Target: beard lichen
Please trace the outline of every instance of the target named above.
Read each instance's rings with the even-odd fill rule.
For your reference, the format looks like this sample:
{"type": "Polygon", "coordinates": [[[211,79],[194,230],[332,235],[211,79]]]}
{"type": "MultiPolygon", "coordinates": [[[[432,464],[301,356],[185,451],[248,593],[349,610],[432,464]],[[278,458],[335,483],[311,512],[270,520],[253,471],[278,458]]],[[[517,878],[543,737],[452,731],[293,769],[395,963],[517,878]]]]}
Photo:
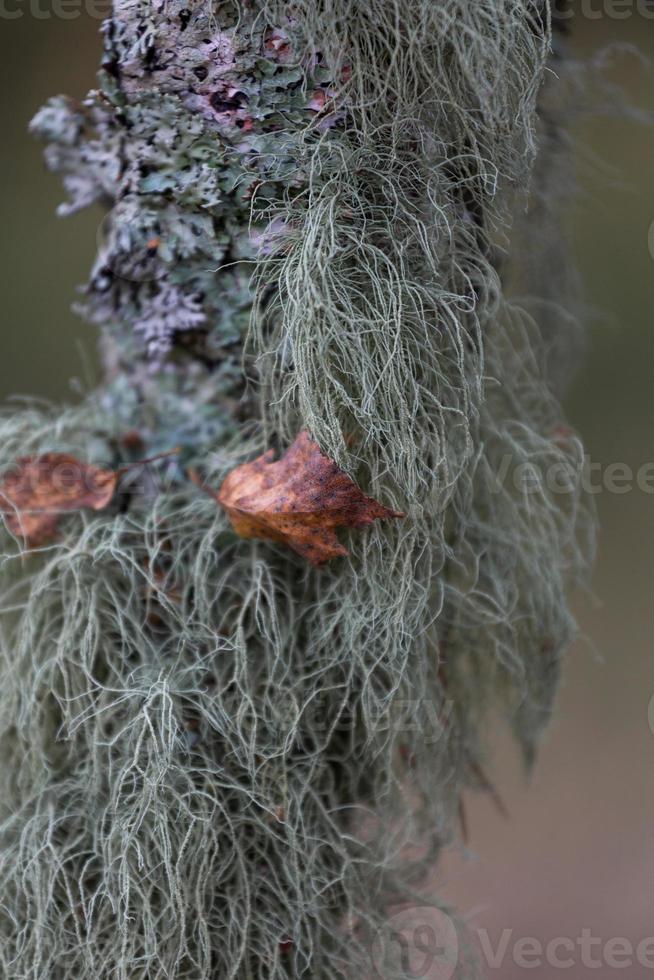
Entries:
{"type": "MultiPolygon", "coordinates": [[[[351,978],[371,975],[371,943],[390,914],[404,903],[439,905],[424,876],[456,829],[461,792],[482,787],[487,730],[498,709],[508,718],[529,762],[550,712],[562,654],[575,631],[564,590],[586,565],[593,521],[579,487],[581,445],[565,428],[548,362],[551,332],[508,296],[501,280],[511,267],[510,216],[532,180],[549,177],[547,160],[533,166],[538,142],[538,102],[551,44],[548,5],[536,0],[358,0],[201,4],[117,0],[106,30],[101,88],[80,104],[58,97],[39,113],[32,128],[49,142],[47,161],[65,179],[71,210],[97,202],[109,206],[101,247],[81,306],[102,328],[107,382],[81,406],[61,412],[29,408],[0,417],[3,469],[30,452],[65,451],[99,464],[120,466],[134,431],[146,455],[180,445],[184,453],[101,514],[66,516],[57,542],[28,557],[5,535],[1,682],[0,971],[19,980],[101,980],[351,978]],[[236,538],[224,514],[186,478],[186,466],[199,465],[211,486],[272,443],[286,447],[302,427],[372,496],[408,516],[348,539],[349,557],[317,570],[278,545],[236,538]]],[[[375,963],[385,980],[403,975],[397,965],[375,963]]]]}

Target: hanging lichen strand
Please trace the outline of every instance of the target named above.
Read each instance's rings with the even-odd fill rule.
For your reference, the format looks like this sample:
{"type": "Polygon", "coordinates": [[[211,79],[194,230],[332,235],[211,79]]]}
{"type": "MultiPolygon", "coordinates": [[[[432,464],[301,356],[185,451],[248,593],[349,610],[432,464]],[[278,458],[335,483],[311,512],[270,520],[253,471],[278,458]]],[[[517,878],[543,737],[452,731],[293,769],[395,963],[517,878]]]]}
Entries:
{"type": "MultiPolygon", "coordinates": [[[[89,506],[85,488],[38,540],[42,552],[24,558],[15,498],[4,500],[3,625],[0,634],[0,974],[19,980],[229,980],[331,980],[372,976],[371,949],[378,929],[404,902],[439,905],[424,876],[456,829],[464,788],[485,788],[484,751],[498,709],[509,719],[529,760],[551,709],[561,655],[574,631],[563,588],[584,567],[585,549],[576,543],[591,524],[575,480],[582,448],[565,427],[544,366],[551,336],[502,292],[512,206],[532,174],[539,93],[549,51],[548,7],[539,0],[356,0],[201,4],[122,0],[107,23],[101,87],[80,104],[58,97],[33,122],[69,192],[63,214],[96,203],[106,209],[97,261],[80,306],[101,328],[107,382],[79,406],[61,411],[29,409],[0,416],[3,487],[15,490],[18,460],[73,458],[86,470],[121,473],[143,457],[180,448],[89,506]],[[288,501],[271,501],[260,454],[291,491],[317,507],[322,498],[283,466],[298,434],[313,475],[333,474],[376,521],[321,538],[334,560],[318,569],[289,548],[288,501]],[[255,483],[267,492],[264,520],[250,492],[255,483]],[[256,474],[245,505],[239,479],[256,474]],[[249,540],[254,521],[270,540],[249,540]]],[[[374,964],[383,980],[405,976],[402,962],[381,962],[377,943],[374,964]]],[[[458,977],[473,972],[461,954],[458,977]]]]}

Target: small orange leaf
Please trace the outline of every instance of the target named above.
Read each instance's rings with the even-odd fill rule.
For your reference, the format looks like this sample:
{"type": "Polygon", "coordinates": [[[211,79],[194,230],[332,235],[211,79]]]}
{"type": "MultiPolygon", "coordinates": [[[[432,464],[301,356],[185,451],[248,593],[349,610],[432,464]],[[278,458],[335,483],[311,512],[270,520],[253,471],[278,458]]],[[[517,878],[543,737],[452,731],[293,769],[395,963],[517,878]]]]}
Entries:
{"type": "Polygon", "coordinates": [[[5,514],[7,526],[12,533],[22,536],[28,546],[40,546],[52,538],[56,532],[60,516],[64,513],[87,507],[98,510],[107,506],[114,495],[118,474],[79,461],[71,455],[60,453],[47,453],[39,456],[29,456],[18,460],[15,469],[8,474],[0,485],[0,510],[5,514]]]}
{"type": "Polygon", "coordinates": [[[14,469],[7,474],[0,484],[0,513],[4,514],[7,527],[14,534],[23,538],[28,547],[38,547],[50,541],[56,534],[60,517],[65,513],[86,508],[100,511],[109,505],[114,496],[119,477],[128,470],[179,452],[178,448],[128,465],[117,471],[107,470],[81,462],[72,455],[54,452],[20,458],[14,469]]]}
{"type": "Polygon", "coordinates": [[[228,475],[217,494],[211,493],[229,516],[235,531],[242,537],[267,539],[284,543],[315,565],[320,565],[334,558],[348,555],[347,550],[338,540],[334,529],[341,527],[364,527],[379,519],[400,518],[405,514],[389,509],[363,493],[335,462],[322,453],[318,445],[304,430],[279,460],[274,461],[274,451],[270,450],[251,462],[239,466],[228,475]]]}

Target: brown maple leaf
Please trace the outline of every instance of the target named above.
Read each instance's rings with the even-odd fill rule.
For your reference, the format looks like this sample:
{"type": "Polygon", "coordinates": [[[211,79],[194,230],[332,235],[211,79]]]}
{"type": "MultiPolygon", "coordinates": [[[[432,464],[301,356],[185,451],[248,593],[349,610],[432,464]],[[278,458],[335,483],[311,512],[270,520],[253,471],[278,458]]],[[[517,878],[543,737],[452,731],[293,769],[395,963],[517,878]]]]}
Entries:
{"type": "Polygon", "coordinates": [[[273,449],[251,462],[238,466],[228,475],[217,493],[210,491],[229,516],[234,529],[241,537],[267,539],[284,543],[315,565],[320,565],[334,558],[348,555],[348,551],[338,540],[334,529],[341,527],[362,527],[372,524],[375,520],[405,517],[401,512],[391,510],[364,494],[333,460],[324,455],[306,431],[302,431],[288,450],[275,462],[273,449]]]}
{"type": "Polygon", "coordinates": [[[56,535],[61,515],[84,508],[103,510],[114,497],[119,477],[130,468],[179,452],[175,449],[114,471],[78,461],[73,455],[54,452],[20,458],[13,469],[4,478],[0,484],[0,513],[4,514],[7,527],[14,534],[23,538],[27,547],[41,547],[56,535]]]}

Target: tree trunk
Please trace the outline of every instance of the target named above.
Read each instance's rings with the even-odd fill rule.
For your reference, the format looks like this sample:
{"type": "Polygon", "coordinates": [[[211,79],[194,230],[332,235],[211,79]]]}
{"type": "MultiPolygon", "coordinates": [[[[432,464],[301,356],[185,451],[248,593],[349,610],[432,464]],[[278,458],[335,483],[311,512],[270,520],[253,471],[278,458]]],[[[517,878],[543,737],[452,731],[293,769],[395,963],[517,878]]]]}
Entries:
{"type": "MultiPolygon", "coordinates": [[[[396,915],[431,906],[444,929],[427,877],[442,846],[457,836],[465,787],[492,790],[483,769],[489,727],[498,708],[509,718],[529,762],[549,713],[562,654],[574,630],[563,589],[587,561],[583,535],[593,523],[579,492],[581,445],[563,424],[548,353],[568,349],[568,320],[534,317],[509,297],[509,281],[555,292],[527,259],[561,247],[555,229],[521,219],[519,255],[510,258],[512,214],[523,208],[531,178],[534,202],[562,151],[557,119],[537,115],[551,42],[549,7],[538,0],[313,0],[190,4],[181,0],[117,0],[107,24],[100,87],[82,103],[54,98],[32,123],[70,196],[63,214],[97,203],[106,209],[98,256],[80,306],[101,329],[106,382],[81,405],[51,413],[30,409],[1,419],[5,468],[28,455],[61,452],[117,470],[179,446],[178,454],[123,473],[110,506],[62,516],[52,540],[20,564],[7,560],[0,717],[3,728],[0,884],[0,963],[6,976],[129,980],[405,977],[396,915]],[[396,515],[340,534],[342,556],[317,567],[288,547],[288,535],[244,539],[213,497],[231,470],[271,449],[282,454],[304,430],[340,475],[396,515]],[[539,129],[548,155],[534,167],[539,129]]],[[[324,537],[328,508],[312,467],[294,483],[318,501],[308,521],[324,537]]],[[[474,972],[460,935],[457,977],[474,972]]],[[[4,548],[13,560],[25,551],[19,535],[4,548]]]]}

